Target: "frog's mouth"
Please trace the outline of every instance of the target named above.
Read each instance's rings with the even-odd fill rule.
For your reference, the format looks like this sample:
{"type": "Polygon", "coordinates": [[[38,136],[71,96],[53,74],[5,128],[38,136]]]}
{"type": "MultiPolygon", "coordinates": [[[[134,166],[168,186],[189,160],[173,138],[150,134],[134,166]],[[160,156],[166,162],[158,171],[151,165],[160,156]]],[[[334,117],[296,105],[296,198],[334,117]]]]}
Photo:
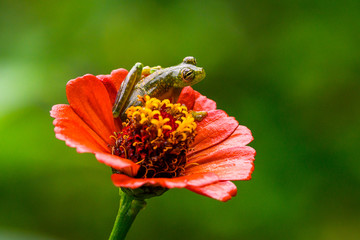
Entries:
{"type": "Polygon", "coordinates": [[[195,76],[195,83],[199,82],[205,78],[206,74],[204,69],[202,68],[197,68],[197,70],[195,76]]]}

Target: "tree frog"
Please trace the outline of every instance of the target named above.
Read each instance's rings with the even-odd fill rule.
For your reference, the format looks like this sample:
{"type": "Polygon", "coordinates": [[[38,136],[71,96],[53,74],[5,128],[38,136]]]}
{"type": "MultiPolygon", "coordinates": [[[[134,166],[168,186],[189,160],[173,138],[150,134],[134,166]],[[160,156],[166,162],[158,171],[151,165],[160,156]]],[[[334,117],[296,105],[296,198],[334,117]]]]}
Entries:
{"type": "MultiPolygon", "coordinates": [[[[121,116],[120,117],[122,121],[126,121],[126,110],[131,106],[138,106],[142,104],[138,99],[138,95],[143,96],[148,95],[160,99],[160,100],[169,99],[174,103],[176,103],[183,88],[199,82],[205,78],[205,72],[203,68],[196,66],[196,58],[189,56],[184,58],[182,62],[178,65],[166,68],[161,68],[160,66],[152,68],[148,67],[144,67],[142,63],[136,63],[129,72],[122,84],[117,94],[116,100],[112,110],[114,118],[121,116]]],[[[197,112],[193,111],[192,114],[197,121],[202,120],[207,114],[206,112],[202,111],[197,112]]]]}

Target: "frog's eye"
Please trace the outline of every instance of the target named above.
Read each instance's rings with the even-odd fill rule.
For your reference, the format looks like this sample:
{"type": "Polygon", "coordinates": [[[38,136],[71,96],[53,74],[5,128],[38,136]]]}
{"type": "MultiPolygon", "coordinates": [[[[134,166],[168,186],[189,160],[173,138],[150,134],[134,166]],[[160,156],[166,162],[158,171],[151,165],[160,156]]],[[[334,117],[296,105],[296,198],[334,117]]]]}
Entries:
{"type": "Polygon", "coordinates": [[[191,64],[195,66],[196,66],[197,63],[195,58],[191,56],[187,56],[189,57],[185,57],[183,60],[183,63],[191,64]]]}
{"type": "Polygon", "coordinates": [[[189,68],[183,68],[181,71],[181,76],[183,80],[189,82],[193,80],[195,76],[195,75],[194,71],[189,68]]]}

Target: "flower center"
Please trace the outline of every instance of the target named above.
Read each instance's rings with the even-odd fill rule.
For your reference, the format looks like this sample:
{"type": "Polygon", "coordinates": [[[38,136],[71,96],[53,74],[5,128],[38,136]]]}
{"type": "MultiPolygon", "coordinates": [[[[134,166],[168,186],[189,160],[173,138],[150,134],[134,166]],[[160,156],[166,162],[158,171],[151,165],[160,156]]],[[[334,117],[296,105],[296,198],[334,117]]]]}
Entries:
{"type": "Polygon", "coordinates": [[[122,130],[112,136],[115,140],[115,144],[111,146],[112,154],[129,159],[140,165],[140,169],[135,177],[140,178],[165,177],[169,178],[179,176],[183,174],[186,163],[186,155],[190,146],[194,139],[196,134],[195,130],[197,126],[191,113],[188,112],[187,107],[180,104],[173,104],[167,99],[162,101],[148,96],[143,97],[139,96],[139,100],[142,102],[142,106],[131,107],[126,111],[127,119],[123,124],[122,130]]]}

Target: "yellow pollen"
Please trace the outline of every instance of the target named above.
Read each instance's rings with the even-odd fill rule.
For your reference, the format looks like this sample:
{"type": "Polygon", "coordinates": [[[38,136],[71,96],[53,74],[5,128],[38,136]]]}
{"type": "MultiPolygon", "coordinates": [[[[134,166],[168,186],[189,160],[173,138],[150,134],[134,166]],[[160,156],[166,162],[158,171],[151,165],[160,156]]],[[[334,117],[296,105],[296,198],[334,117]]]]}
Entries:
{"type": "Polygon", "coordinates": [[[157,138],[152,141],[154,143],[160,140],[164,140],[164,131],[171,131],[168,141],[173,144],[186,140],[190,136],[195,135],[195,130],[197,125],[191,113],[188,112],[187,107],[178,103],[174,104],[167,99],[163,100],[162,101],[156,98],[151,98],[147,95],[142,97],[138,96],[140,101],[143,102],[143,106],[132,106],[127,109],[126,113],[129,120],[136,123],[136,125],[143,125],[147,124],[150,125],[147,130],[151,129],[156,129],[157,134],[157,138]],[[174,119],[177,126],[176,129],[174,123],[169,123],[170,121],[169,117],[163,117],[162,113],[164,112],[172,116],[174,119]]]}
{"type": "Polygon", "coordinates": [[[138,96],[142,106],[132,106],[128,108],[126,112],[127,118],[122,124],[122,130],[111,137],[115,142],[111,149],[111,154],[127,158],[140,166],[139,171],[136,177],[140,178],[155,177],[174,177],[182,175],[187,165],[187,153],[192,150],[190,147],[195,138],[197,125],[194,118],[185,105],[177,103],[171,103],[169,99],[161,100],[147,96],[138,96]]]}

